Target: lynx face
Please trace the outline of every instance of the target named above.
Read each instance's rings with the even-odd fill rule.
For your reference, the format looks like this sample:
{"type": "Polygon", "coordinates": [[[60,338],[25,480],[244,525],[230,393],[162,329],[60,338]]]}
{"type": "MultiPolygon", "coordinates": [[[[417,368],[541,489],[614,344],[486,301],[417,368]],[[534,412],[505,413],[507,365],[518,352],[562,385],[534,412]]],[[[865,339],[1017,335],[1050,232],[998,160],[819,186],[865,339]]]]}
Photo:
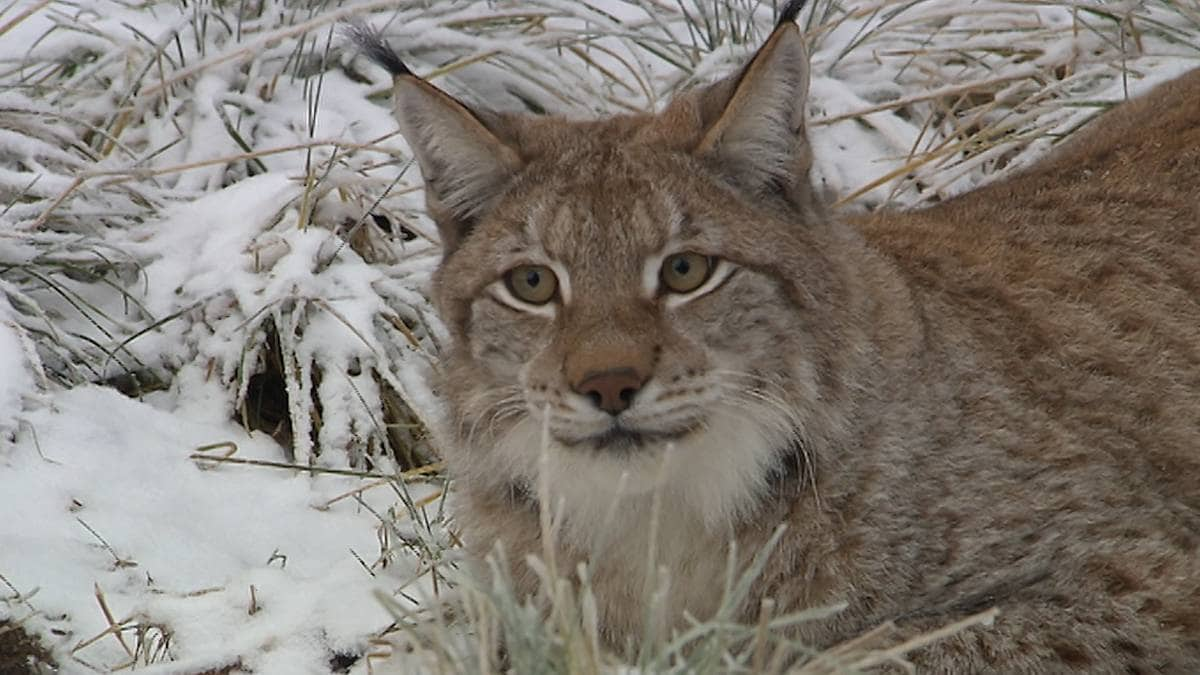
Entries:
{"type": "Polygon", "coordinates": [[[626,116],[591,122],[499,115],[466,106],[412,75],[379,41],[359,35],[368,54],[397,74],[396,115],[422,169],[430,213],[437,222],[447,254],[435,277],[434,298],[454,337],[443,380],[453,419],[451,461],[461,481],[480,492],[533,495],[543,478],[580,521],[620,499],[661,490],[708,526],[731,525],[769,491],[772,477],[790,479],[812,467],[807,441],[829,423],[814,412],[835,367],[828,347],[837,341],[838,321],[816,314],[837,283],[822,252],[838,235],[819,214],[808,180],[810,158],[803,127],[808,58],[793,18],[801,3],[793,3],[766,44],[739,74],[682,95],[658,115],[626,116]]]}
{"type": "MultiPolygon", "coordinates": [[[[509,192],[448,257],[437,279],[437,300],[458,339],[446,383],[458,416],[459,433],[474,456],[464,460],[479,473],[534,489],[543,448],[548,455],[551,486],[574,499],[595,499],[597,509],[618,496],[648,492],[657,486],[677,492],[711,522],[727,518],[752,505],[787,454],[802,450],[805,421],[798,414],[814,397],[813,356],[805,318],[787,281],[764,265],[751,223],[771,219],[686,154],[625,139],[611,140],[615,130],[580,127],[569,151],[530,164],[509,192]]],[[[772,238],[799,240],[791,227],[772,238]]]]}

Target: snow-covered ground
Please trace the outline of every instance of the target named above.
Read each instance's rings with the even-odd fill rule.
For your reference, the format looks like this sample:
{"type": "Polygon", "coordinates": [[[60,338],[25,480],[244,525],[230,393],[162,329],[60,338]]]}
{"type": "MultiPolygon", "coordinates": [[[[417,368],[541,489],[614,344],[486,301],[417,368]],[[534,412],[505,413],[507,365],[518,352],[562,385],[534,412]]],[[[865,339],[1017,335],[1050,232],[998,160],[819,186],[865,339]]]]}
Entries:
{"type": "MultiPolygon", "coordinates": [[[[337,22],[356,16],[383,28],[414,68],[452,91],[508,109],[541,108],[579,116],[659,106],[671,89],[726,72],[757,44],[772,21],[770,1],[657,3],[652,0],[395,2],[391,0],[224,2],[18,0],[0,5],[0,632],[17,626],[44,640],[64,672],[105,672],[133,665],[147,672],[353,673],[416,670],[417,658],[384,661],[397,619],[380,597],[414,608],[436,589],[432,569],[453,565],[452,497],[436,470],[436,449],[422,428],[438,421],[438,401],[426,382],[444,334],[423,293],[439,251],[421,210],[420,181],[385,106],[388,83],[382,71],[343,48],[337,22]]],[[[919,204],[967,190],[992,174],[1030,162],[1103,108],[1200,63],[1200,6],[1196,2],[813,1],[800,20],[813,37],[812,130],[820,180],[850,208],[919,204]]]]}
{"type": "MultiPolygon", "coordinates": [[[[38,592],[27,601],[68,636],[70,647],[104,632],[111,618],[120,625],[147,629],[150,642],[168,634],[175,666],[202,670],[238,661],[258,672],[314,672],[336,652],[360,653],[367,636],[387,625],[391,619],[370,593],[376,588],[387,591],[398,579],[378,580],[368,567],[380,557],[379,521],[348,498],[326,507],[332,499],[361,485],[359,478],[313,477],[236,465],[209,469],[189,457],[200,447],[218,443],[237,443],[238,457],[279,460],[279,448],[270,438],[254,437],[201,405],[176,406],[134,401],[108,388],[84,386],[53,395],[45,406],[25,416],[28,433],[5,457],[0,563],[5,578],[23,593],[38,592]]],[[[111,634],[74,652],[80,661],[103,669],[132,659],[111,634]]],[[[383,512],[389,503],[367,491],[365,498],[383,512]]],[[[131,630],[124,640],[132,647],[138,639],[131,630]]],[[[10,608],[18,618],[29,606],[10,608]]]]}

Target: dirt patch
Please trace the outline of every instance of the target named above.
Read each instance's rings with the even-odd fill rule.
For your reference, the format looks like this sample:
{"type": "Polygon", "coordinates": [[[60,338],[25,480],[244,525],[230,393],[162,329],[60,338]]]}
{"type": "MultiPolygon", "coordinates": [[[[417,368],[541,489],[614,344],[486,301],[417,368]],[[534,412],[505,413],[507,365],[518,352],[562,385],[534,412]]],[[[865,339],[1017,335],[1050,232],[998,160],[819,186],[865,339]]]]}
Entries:
{"type": "Polygon", "coordinates": [[[53,672],[57,667],[49,652],[37,638],[25,631],[21,625],[5,620],[0,620],[0,675],[27,675],[36,673],[53,672]]]}

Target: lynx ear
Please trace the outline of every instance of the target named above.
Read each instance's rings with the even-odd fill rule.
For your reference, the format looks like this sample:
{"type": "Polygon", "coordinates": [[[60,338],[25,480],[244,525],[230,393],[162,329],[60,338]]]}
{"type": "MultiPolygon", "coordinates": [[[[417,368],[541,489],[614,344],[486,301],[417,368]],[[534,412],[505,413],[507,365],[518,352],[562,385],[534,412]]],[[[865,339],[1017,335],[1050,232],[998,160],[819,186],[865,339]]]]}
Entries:
{"type": "Polygon", "coordinates": [[[413,74],[373,29],[361,25],[349,27],[349,36],[367,56],[389,70],[395,78],[394,95],[394,112],[402,133],[419,163],[424,180],[428,211],[437,224],[445,252],[449,253],[455,249],[480,215],[489,207],[521,165],[521,158],[515,147],[497,132],[498,124],[490,124],[491,116],[485,112],[478,112],[413,74]]]}
{"type": "Polygon", "coordinates": [[[765,43],[739,73],[700,92],[697,104],[702,131],[693,153],[710,163],[742,189],[754,194],[781,193],[799,206],[812,198],[808,174],[813,160],[805,131],[805,104],[809,80],[809,60],[802,36],[794,21],[804,1],[793,1],[786,6],[776,27],[765,43]]]}
{"type": "Polygon", "coordinates": [[[438,224],[444,248],[448,252],[454,249],[477,219],[503,189],[522,163],[517,151],[493,132],[483,118],[455,99],[415,76],[407,75],[396,78],[394,97],[395,114],[405,138],[414,152],[424,177],[428,211],[438,224]]]}

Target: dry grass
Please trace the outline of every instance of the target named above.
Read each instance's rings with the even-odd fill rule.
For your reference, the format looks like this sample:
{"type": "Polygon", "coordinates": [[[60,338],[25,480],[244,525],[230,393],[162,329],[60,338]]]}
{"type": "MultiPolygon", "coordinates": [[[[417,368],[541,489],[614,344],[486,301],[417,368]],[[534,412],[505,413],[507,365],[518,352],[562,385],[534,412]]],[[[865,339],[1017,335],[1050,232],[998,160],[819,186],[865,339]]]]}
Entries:
{"type": "MultiPolygon", "coordinates": [[[[399,139],[387,134],[355,141],[319,133],[326,75],[373,83],[370,91],[384,95],[386,78],[343,51],[334,27],[352,16],[385,28],[421,74],[502,108],[582,114],[655,108],[676,88],[726,72],[760,41],[773,13],[771,4],[745,0],[690,4],[643,0],[606,3],[439,3],[405,10],[378,0],[340,6],[283,1],[197,6],[165,33],[151,36],[133,26],[96,28],[87,10],[55,0],[0,13],[0,30],[9,31],[41,15],[54,18],[37,45],[79,42],[0,64],[0,79],[9,88],[1,143],[13,146],[0,179],[0,284],[48,379],[62,383],[109,382],[135,395],[168,386],[179,370],[199,362],[227,386],[241,422],[275,435],[301,464],[336,449],[354,466],[411,468],[431,459],[420,408],[394,374],[416,349],[427,362],[436,353],[439,329],[420,293],[421,278],[433,261],[419,243],[435,238],[420,213],[419,183],[399,139]],[[216,287],[155,308],[145,298],[147,253],[137,251],[124,232],[160,220],[166,208],[255,176],[282,171],[294,177],[294,193],[245,248],[263,275],[291,254],[287,231],[315,227],[330,233],[316,271],[345,255],[413,279],[394,294],[383,293],[371,325],[347,318],[327,296],[276,292],[247,307],[237,289],[216,287]],[[312,359],[319,346],[303,333],[319,317],[331,318],[362,344],[358,352],[312,359]],[[228,70],[212,124],[188,99],[200,81],[228,70]],[[140,348],[148,336],[162,334],[199,353],[186,364],[140,348]],[[199,322],[237,337],[241,354],[211,348],[186,332],[199,322]],[[299,129],[287,137],[262,133],[257,121],[288,114],[299,129]],[[229,153],[182,147],[200,132],[222,134],[229,153]],[[321,413],[348,396],[362,405],[332,421],[321,413]],[[323,373],[366,372],[336,386],[323,373]]],[[[1117,11],[1101,4],[1034,1],[924,2],[814,0],[802,19],[814,49],[814,136],[852,140],[850,150],[874,154],[877,169],[865,174],[835,153],[820,153],[818,169],[840,204],[871,207],[941,200],[1011,166],[1021,166],[1113,103],[1112,82],[1123,91],[1166,58],[1199,57],[1200,13],[1195,3],[1143,2],[1117,11]]]]}

